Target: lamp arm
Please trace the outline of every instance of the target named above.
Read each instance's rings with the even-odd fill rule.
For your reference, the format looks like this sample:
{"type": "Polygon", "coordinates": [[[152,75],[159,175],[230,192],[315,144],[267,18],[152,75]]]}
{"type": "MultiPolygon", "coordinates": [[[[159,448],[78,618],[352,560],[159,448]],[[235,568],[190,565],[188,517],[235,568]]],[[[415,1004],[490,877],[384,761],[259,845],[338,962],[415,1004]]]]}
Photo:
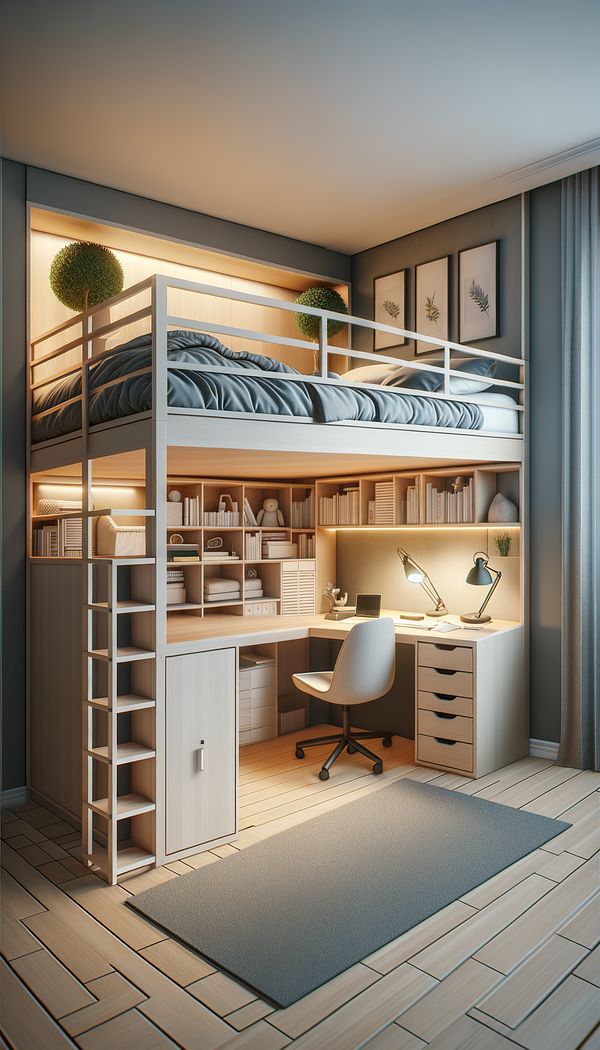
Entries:
{"type": "Polygon", "coordinates": [[[501,571],[493,569],[491,566],[487,565],[488,571],[496,573],[496,577],[486,597],[478,611],[477,616],[481,617],[493,594],[500,581],[502,575],[501,571]]]}
{"type": "Polygon", "coordinates": [[[428,596],[433,602],[438,610],[445,607],[443,600],[427,574],[421,584],[421,586],[428,596]]]}

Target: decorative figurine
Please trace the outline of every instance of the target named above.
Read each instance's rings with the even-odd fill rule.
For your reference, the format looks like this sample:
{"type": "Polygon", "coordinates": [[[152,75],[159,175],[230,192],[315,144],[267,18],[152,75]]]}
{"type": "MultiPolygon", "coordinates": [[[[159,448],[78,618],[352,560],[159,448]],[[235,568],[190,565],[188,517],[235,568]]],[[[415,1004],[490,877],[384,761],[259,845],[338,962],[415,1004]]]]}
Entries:
{"type": "Polygon", "coordinates": [[[263,499],[263,504],[257,515],[257,524],[264,527],[275,526],[281,526],[285,525],[283,513],[279,508],[278,500],[273,497],[263,499]]]}
{"type": "Polygon", "coordinates": [[[330,610],[325,615],[325,619],[340,620],[352,617],[355,614],[356,608],[347,605],[348,595],[346,591],[342,598],[340,588],[336,587],[334,583],[330,582],[326,584],[325,595],[330,605],[330,610]]]}

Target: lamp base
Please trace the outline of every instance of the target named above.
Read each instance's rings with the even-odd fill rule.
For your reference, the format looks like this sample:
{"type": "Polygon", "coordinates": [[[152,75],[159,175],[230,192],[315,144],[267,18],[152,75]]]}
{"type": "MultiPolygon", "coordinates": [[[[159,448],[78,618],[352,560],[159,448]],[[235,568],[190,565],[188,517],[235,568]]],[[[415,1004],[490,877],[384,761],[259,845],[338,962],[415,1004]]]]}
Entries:
{"type": "Polygon", "coordinates": [[[428,610],[426,614],[429,617],[442,617],[448,615],[448,610],[444,605],[441,609],[428,610]]]}
{"type": "Polygon", "coordinates": [[[491,616],[486,614],[481,615],[483,616],[478,616],[476,612],[471,614],[464,614],[460,616],[461,622],[476,624],[480,624],[492,621],[491,620],[491,616]]]}

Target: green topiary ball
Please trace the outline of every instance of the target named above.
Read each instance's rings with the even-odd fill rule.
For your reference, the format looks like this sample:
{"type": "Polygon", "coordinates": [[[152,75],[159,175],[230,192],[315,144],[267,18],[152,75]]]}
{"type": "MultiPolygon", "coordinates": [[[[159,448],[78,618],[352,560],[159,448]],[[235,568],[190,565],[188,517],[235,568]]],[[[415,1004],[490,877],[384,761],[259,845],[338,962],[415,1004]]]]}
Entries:
{"type": "Polygon", "coordinates": [[[124,283],[124,276],[122,268],[114,253],[104,246],[90,242],[73,242],[62,248],[55,257],[50,267],[50,283],[52,290],[61,303],[77,312],[92,308],[122,291],[124,283]]]}
{"type": "MultiPolygon", "coordinates": [[[[299,295],[295,302],[301,305],[339,313],[347,313],[347,306],[339,293],[333,288],[326,286],[314,286],[299,295]]],[[[295,322],[298,329],[307,339],[318,340],[320,333],[320,318],[310,314],[295,313],[295,322]]],[[[331,337],[337,334],[344,326],[343,322],[335,320],[329,320],[327,324],[327,336],[331,337]]]]}

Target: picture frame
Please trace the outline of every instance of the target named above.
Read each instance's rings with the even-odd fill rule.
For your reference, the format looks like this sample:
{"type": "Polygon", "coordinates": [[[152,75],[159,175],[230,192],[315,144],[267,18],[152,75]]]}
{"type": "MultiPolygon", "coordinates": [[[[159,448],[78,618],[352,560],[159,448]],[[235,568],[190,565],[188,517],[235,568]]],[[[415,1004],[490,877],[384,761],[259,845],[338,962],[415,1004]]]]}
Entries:
{"type": "Polygon", "coordinates": [[[498,336],[497,312],[498,296],[498,240],[487,243],[459,252],[459,342],[465,343],[477,342],[498,336]]]}
{"type": "MultiPolygon", "coordinates": [[[[406,268],[395,272],[376,277],[373,281],[373,287],[374,321],[406,329],[406,268]]],[[[373,348],[374,352],[406,345],[407,340],[403,338],[399,339],[391,334],[373,330],[373,348]]]]}
{"type": "MultiPolygon", "coordinates": [[[[416,266],[415,287],[415,328],[417,332],[444,340],[449,339],[449,255],[416,266]]],[[[416,354],[433,353],[439,348],[432,344],[417,339],[415,346],[416,354]]]]}

